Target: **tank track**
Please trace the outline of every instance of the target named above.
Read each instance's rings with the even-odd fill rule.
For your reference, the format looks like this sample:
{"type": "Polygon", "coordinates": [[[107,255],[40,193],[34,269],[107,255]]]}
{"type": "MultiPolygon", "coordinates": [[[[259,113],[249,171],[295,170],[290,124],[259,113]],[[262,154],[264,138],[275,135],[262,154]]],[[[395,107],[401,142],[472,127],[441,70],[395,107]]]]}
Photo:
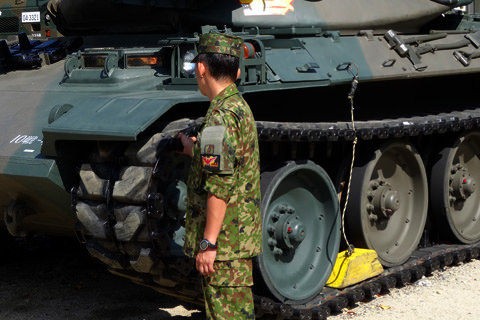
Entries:
{"type": "MultiPolygon", "coordinates": [[[[293,320],[323,320],[340,313],[346,308],[354,308],[357,303],[371,301],[376,295],[388,293],[391,288],[400,288],[415,282],[425,276],[429,276],[435,271],[440,271],[447,267],[451,267],[480,258],[480,242],[472,245],[437,245],[417,250],[407,262],[400,266],[387,269],[380,275],[356,285],[341,290],[325,287],[319,295],[306,304],[302,305],[293,305],[276,301],[269,297],[256,294],[254,296],[256,317],[260,319],[293,320]]],[[[127,278],[138,284],[146,286],[158,291],[195,304],[202,304],[199,300],[186,299],[177,292],[167,292],[154,284],[148,279],[131,273],[115,270],[109,270],[114,274],[127,278]]]]}
{"type": "MultiPolygon", "coordinates": [[[[309,302],[301,305],[278,301],[266,296],[255,294],[255,302],[257,317],[264,319],[325,319],[330,315],[338,314],[342,309],[355,306],[356,302],[371,300],[375,295],[386,292],[393,287],[400,287],[413,282],[442,268],[480,258],[480,243],[469,245],[452,245],[440,244],[418,249],[408,261],[401,266],[388,268],[381,275],[351,287],[341,290],[325,287],[320,294],[309,302]]],[[[365,140],[410,137],[476,129],[480,127],[480,110],[469,110],[468,111],[447,113],[422,117],[403,118],[380,121],[356,121],[354,130],[350,122],[320,123],[290,123],[257,121],[260,142],[285,142],[350,141],[356,137],[365,140]]],[[[162,264],[160,272],[152,273],[137,270],[145,263],[141,260],[142,253],[137,249],[132,249],[112,234],[119,215],[113,212],[113,183],[119,179],[118,174],[101,187],[100,193],[104,194],[107,203],[104,209],[95,204],[90,207],[103,213],[95,214],[98,218],[104,218],[105,230],[111,231],[99,239],[95,235],[91,240],[86,240],[81,229],[79,234],[91,255],[99,259],[106,264],[111,272],[158,291],[192,303],[202,303],[200,285],[191,260],[178,258],[167,261],[148,253],[143,256],[152,258],[154,264],[162,264]],[[124,258],[131,256],[138,258],[133,267],[124,258]],[[163,282],[157,280],[163,277],[171,279],[163,282]]],[[[150,197],[157,191],[152,189],[152,181],[158,180],[157,163],[146,169],[143,184],[150,187],[146,190],[147,198],[134,204],[139,207],[141,225],[147,227],[148,234],[136,232],[131,240],[141,247],[147,246],[161,251],[168,249],[161,247],[162,239],[158,234],[170,230],[151,230],[156,217],[159,203],[150,197]]],[[[86,202],[102,200],[88,194],[88,190],[81,191],[75,187],[72,191],[72,207],[77,210],[78,199],[87,198],[86,202]]],[[[155,150],[160,140],[182,129],[178,127],[167,135],[162,135],[154,144],[155,150]]],[[[122,222],[126,222],[128,218],[124,216],[122,222]]]]}
{"type": "Polygon", "coordinates": [[[446,267],[453,266],[476,259],[480,259],[480,243],[472,245],[438,245],[417,250],[407,262],[400,266],[387,269],[380,275],[356,285],[340,290],[325,287],[319,295],[307,304],[301,306],[297,305],[293,306],[274,301],[270,298],[257,296],[255,298],[257,314],[265,319],[307,319],[320,320],[325,319],[329,316],[341,313],[344,308],[354,308],[356,303],[369,301],[379,294],[385,294],[392,288],[405,286],[418,280],[425,276],[430,276],[432,272],[441,270],[446,267]]]}
{"type": "Polygon", "coordinates": [[[357,137],[362,140],[397,138],[446,133],[475,129],[480,127],[480,109],[473,109],[468,111],[445,113],[434,115],[393,119],[388,119],[380,121],[361,121],[355,122],[355,131],[350,122],[310,123],[298,123],[268,122],[258,121],[257,126],[260,140],[267,141],[289,141],[293,142],[306,141],[312,142],[321,141],[332,141],[345,140],[350,141],[357,137]]]}

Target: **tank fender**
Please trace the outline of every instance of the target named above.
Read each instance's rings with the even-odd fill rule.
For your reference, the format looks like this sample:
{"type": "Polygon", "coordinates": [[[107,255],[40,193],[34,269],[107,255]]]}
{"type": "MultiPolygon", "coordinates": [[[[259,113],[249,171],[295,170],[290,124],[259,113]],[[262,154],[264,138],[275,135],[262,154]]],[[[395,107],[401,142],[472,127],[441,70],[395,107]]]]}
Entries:
{"type": "Polygon", "coordinates": [[[188,102],[198,102],[206,100],[197,92],[187,94],[183,92],[177,94],[169,91],[170,98],[160,97],[160,93],[155,93],[157,97],[151,95],[144,97],[94,97],[70,103],[63,108],[58,105],[52,106],[50,123],[42,129],[43,137],[42,154],[55,157],[57,153],[55,146],[57,141],[64,140],[84,140],[135,141],[137,136],[176,104],[188,102]],[[63,110],[59,115],[58,109],[63,110]]]}

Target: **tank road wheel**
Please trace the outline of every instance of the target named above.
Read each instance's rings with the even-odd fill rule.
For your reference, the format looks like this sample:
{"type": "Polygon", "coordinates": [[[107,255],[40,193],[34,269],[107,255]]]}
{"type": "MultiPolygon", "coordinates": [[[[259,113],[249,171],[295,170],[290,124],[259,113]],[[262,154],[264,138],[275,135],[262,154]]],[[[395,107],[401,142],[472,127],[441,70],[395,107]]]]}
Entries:
{"type": "Polygon", "coordinates": [[[439,154],[436,162],[432,167],[430,184],[432,208],[435,221],[437,221],[441,228],[441,232],[452,235],[459,241],[467,244],[476,242],[480,240],[480,195],[476,188],[476,183],[480,178],[480,132],[472,132],[454,141],[451,145],[444,148],[439,154]]]}
{"type": "Polygon", "coordinates": [[[340,225],[339,208],[336,191],[329,177],[323,169],[311,162],[301,164],[290,162],[274,172],[262,172],[263,253],[257,259],[259,270],[266,285],[272,294],[279,300],[294,304],[308,301],[319,293],[328,279],[337,256],[340,240],[340,225]]]}
{"type": "Polygon", "coordinates": [[[427,217],[428,201],[427,179],[424,166],[421,158],[411,145],[397,142],[389,144],[380,149],[376,149],[369,159],[363,162],[360,166],[356,165],[352,173],[351,187],[351,199],[348,204],[348,210],[346,219],[350,240],[358,247],[367,247],[376,251],[381,262],[385,266],[392,266],[399,265],[406,261],[417,247],[422,235],[427,217]]]}

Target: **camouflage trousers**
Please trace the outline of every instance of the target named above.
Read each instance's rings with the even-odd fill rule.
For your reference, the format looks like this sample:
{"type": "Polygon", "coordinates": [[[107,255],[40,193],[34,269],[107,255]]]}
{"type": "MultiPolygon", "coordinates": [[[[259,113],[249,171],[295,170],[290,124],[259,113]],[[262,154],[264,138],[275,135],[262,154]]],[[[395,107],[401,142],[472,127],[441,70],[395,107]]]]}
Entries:
{"type": "Polygon", "coordinates": [[[206,315],[208,320],[230,320],[255,319],[253,297],[251,287],[253,285],[252,268],[252,259],[240,259],[229,261],[215,261],[214,265],[215,273],[208,277],[203,277],[203,288],[205,303],[206,315]]]}

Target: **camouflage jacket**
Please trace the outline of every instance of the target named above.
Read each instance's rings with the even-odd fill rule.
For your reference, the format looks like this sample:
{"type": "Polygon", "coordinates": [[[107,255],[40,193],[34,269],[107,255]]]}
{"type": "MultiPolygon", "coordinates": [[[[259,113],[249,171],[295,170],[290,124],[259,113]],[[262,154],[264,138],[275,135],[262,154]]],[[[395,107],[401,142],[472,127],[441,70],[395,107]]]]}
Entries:
{"type": "Polygon", "coordinates": [[[224,221],[217,240],[218,249],[216,259],[221,261],[252,257],[259,254],[261,250],[260,178],[258,138],[254,118],[248,105],[241,96],[235,84],[231,84],[213,99],[207,112],[203,128],[199,134],[194,148],[193,157],[188,180],[188,195],[186,219],[186,233],[184,251],[187,256],[194,257],[198,251],[199,243],[203,236],[206,219],[206,201],[208,192],[226,201],[227,207],[224,221]],[[219,129],[212,136],[211,129],[219,129]],[[215,135],[218,140],[215,144],[215,135]]]}

